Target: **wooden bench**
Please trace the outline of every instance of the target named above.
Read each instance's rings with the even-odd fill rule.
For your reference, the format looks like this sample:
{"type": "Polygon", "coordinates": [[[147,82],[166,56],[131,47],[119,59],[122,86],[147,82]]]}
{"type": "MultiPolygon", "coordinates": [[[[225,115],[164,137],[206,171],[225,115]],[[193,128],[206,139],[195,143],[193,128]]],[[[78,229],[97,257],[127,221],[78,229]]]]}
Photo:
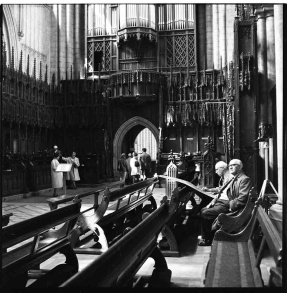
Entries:
{"type": "Polygon", "coordinates": [[[183,186],[182,188],[178,188],[179,192],[178,199],[179,197],[179,203],[177,209],[174,214],[171,218],[164,226],[161,232],[163,238],[159,242],[159,246],[162,251],[163,255],[165,256],[180,257],[179,245],[174,233],[174,227],[179,225],[183,225],[183,224],[186,219],[186,205],[192,196],[192,192],[191,194],[192,189],[188,186],[183,186]]]}
{"type": "Polygon", "coordinates": [[[205,287],[259,287],[268,286],[269,281],[266,285],[261,276],[260,266],[267,243],[270,253],[274,261],[273,275],[279,274],[270,281],[277,285],[282,286],[282,282],[280,284],[280,269],[281,271],[281,281],[282,279],[282,239],[264,209],[256,202],[252,216],[245,228],[237,234],[230,234],[223,231],[216,231],[211,249],[210,257],[206,272],[205,287]],[[263,236],[261,240],[258,236],[258,229],[263,236]]]}
{"type": "Polygon", "coordinates": [[[12,215],[13,217],[13,213],[5,213],[3,214],[2,215],[2,227],[7,226],[9,224],[10,218],[12,215]]]}
{"type": "Polygon", "coordinates": [[[141,220],[142,214],[145,212],[150,212],[156,209],[157,205],[155,200],[153,197],[153,189],[158,182],[158,178],[154,177],[135,184],[111,191],[108,189],[105,190],[104,195],[100,206],[101,208],[104,202],[105,205],[98,214],[99,208],[92,214],[88,214],[85,210],[78,220],[78,224],[71,233],[71,244],[77,254],[100,254],[115,242],[119,240],[124,234],[126,230],[135,227],[141,220]]]}
{"type": "Polygon", "coordinates": [[[226,213],[222,213],[218,215],[217,220],[218,229],[229,233],[235,233],[241,231],[239,230],[244,228],[244,227],[248,222],[251,217],[252,213],[253,212],[258,195],[254,192],[254,188],[251,188],[248,195],[248,199],[246,204],[243,209],[233,212],[225,214],[226,213]]]}
{"type": "Polygon", "coordinates": [[[139,277],[135,283],[134,278],[139,269],[150,256],[155,260],[155,268],[148,283],[150,287],[164,287],[170,285],[171,272],[167,266],[166,260],[157,246],[157,241],[159,233],[166,222],[172,217],[178,206],[178,191],[175,190],[170,201],[168,201],[166,195],[162,202],[161,206],[150,214],[146,213],[143,216],[143,221],[129,231],[117,242],[81,271],[63,283],[60,287],[78,288],[85,287],[89,288],[94,287],[136,287],[140,282],[139,277]]]}
{"type": "MultiPolygon", "coordinates": [[[[63,204],[72,201],[76,197],[79,199],[92,195],[94,195],[94,205],[96,209],[98,205],[98,199],[101,192],[104,192],[105,188],[100,188],[102,189],[91,190],[93,191],[85,192],[80,194],[74,195],[64,195],[47,199],[47,201],[49,205],[51,210],[57,209],[60,204],[63,204]]],[[[110,188],[121,187],[122,185],[122,183],[114,182],[115,183],[110,183],[109,186],[106,187],[110,188]]]]}
{"type": "Polygon", "coordinates": [[[21,222],[2,228],[2,235],[1,239],[2,245],[2,271],[1,290],[15,288],[24,288],[30,278],[37,280],[28,287],[44,287],[49,286],[53,287],[58,285],[66,279],[78,271],[78,260],[70,244],[69,237],[69,233],[76,223],[80,211],[81,205],[80,201],[67,206],[21,222]],[[65,264],[61,264],[48,272],[39,270],[40,264],[59,252],[67,258],[65,264]]]}

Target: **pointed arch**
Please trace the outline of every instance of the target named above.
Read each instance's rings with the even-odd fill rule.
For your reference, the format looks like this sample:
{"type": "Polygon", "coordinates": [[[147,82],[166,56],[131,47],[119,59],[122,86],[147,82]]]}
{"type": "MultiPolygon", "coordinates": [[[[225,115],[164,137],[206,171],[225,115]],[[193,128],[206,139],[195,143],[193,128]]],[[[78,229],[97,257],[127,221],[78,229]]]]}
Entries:
{"type": "Polygon", "coordinates": [[[144,128],[148,128],[151,131],[154,136],[156,140],[157,145],[158,147],[159,141],[159,132],[158,130],[151,122],[144,118],[137,116],[135,116],[122,124],[117,131],[114,138],[113,145],[113,168],[115,171],[117,167],[117,163],[119,159],[121,154],[121,149],[117,146],[121,146],[124,138],[126,134],[127,134],[129,130],[138,125],[142,125],[144,128]]]}

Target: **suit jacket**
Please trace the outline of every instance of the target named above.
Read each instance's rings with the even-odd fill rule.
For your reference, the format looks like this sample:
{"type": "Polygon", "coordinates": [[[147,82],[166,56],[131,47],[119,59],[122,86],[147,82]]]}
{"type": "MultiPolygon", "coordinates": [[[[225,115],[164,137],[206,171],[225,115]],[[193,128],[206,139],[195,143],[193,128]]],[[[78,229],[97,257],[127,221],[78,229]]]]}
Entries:
{"type": "Polygon", "coordinates": [[[141,167],[142,170],[146,169],[149,170],[150,168],[151,161],[151,157],[150,155],[146,153],[142,153],[139,158],[140,163],[141,167]]]}
{"type": "Polygon", "coordinates": [[[242,172],[237,175],[237,176],[233,181],[227,191],[227,195],[229,199],[229,203],[231,211],[235,211],[244,208],[247,202],[250,189],[251,189],[252,185],[251,179],[242,172]]]}

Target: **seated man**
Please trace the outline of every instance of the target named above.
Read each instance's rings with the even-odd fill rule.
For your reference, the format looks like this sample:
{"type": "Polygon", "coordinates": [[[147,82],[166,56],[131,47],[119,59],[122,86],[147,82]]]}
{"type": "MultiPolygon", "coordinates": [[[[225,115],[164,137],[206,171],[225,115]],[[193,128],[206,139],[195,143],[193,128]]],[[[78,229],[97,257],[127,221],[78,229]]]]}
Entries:
{"type": "Polygon", "coordinates": [[[242,160],[234,159],[229,162],[229,170],[230,174],[229,179],[224,185],[221,189],[216,199],[211,207],[206,207],[201,210],[201,217],[202,239],[198,245],[201,246],[207,246],[211,245],[213,239],[214,233],[211,228],[213,222],[217,217],[221,213],[227,213],[231,211],[236,211],[243,208],[247,202],[248,198],[249,191],[252,186],[251,179],[247,176],[246,176],[242,170],[243,165],[241,161],[242,160]]]}
{"type": "MultiPolygon", "coordinates": [[[[220,161],[215,164],[215,173],[220,177],[218,187],[208,188],[204,186],[202,189],[204,191],[215,193],[219,193],[220,189],[228,179],[229,175],[228,165],[224,162],[222,161],[220,161]]],[[[201,197],[201,201],[199,205],[199,210],[206,206],[211,202],[212,198],[208,196],[199,196],[201,197]]]]}

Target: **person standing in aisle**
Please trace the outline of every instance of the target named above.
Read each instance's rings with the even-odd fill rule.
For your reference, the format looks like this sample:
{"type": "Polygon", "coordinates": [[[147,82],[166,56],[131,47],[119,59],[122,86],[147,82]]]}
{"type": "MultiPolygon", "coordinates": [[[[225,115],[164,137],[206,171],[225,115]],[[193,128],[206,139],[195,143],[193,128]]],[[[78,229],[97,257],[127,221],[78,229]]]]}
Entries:
{"type": "Polygon", "coordinates": [[[151,174],[151,156],[146,152],[147,150],[148,149],[144,148],[142,149],[142,153],[139,158],[141,170],[142,172],[143,180],[147,179],[145,178],[150,178],[151,174]]]}
{"type": "Polygon", "coordinates": [[[77,187],[75,181],[79,181],[80,179],[78,168],[80,167],[80,163],[78,158],[76,156],[76,152],[73,151],[71,157],[68,157],[67,159],[67,163],[73,164],[72,165],[70,172],[67,175],[67,180],[70,180],[71,182],[71,187],[72,189],[76,189],[77,187]]]}
{"type": "Polygon", "coordinates": [[[60,155],[57,151],[53,153],[53,158],[51,162],[51,176],[53,192],[53,197],[55,197],[59,195],[58,193],[57,195],[57,189],[62,188],[63,188],[63,172],[56,172],[56,170],[59,164],[60,155]]]}

